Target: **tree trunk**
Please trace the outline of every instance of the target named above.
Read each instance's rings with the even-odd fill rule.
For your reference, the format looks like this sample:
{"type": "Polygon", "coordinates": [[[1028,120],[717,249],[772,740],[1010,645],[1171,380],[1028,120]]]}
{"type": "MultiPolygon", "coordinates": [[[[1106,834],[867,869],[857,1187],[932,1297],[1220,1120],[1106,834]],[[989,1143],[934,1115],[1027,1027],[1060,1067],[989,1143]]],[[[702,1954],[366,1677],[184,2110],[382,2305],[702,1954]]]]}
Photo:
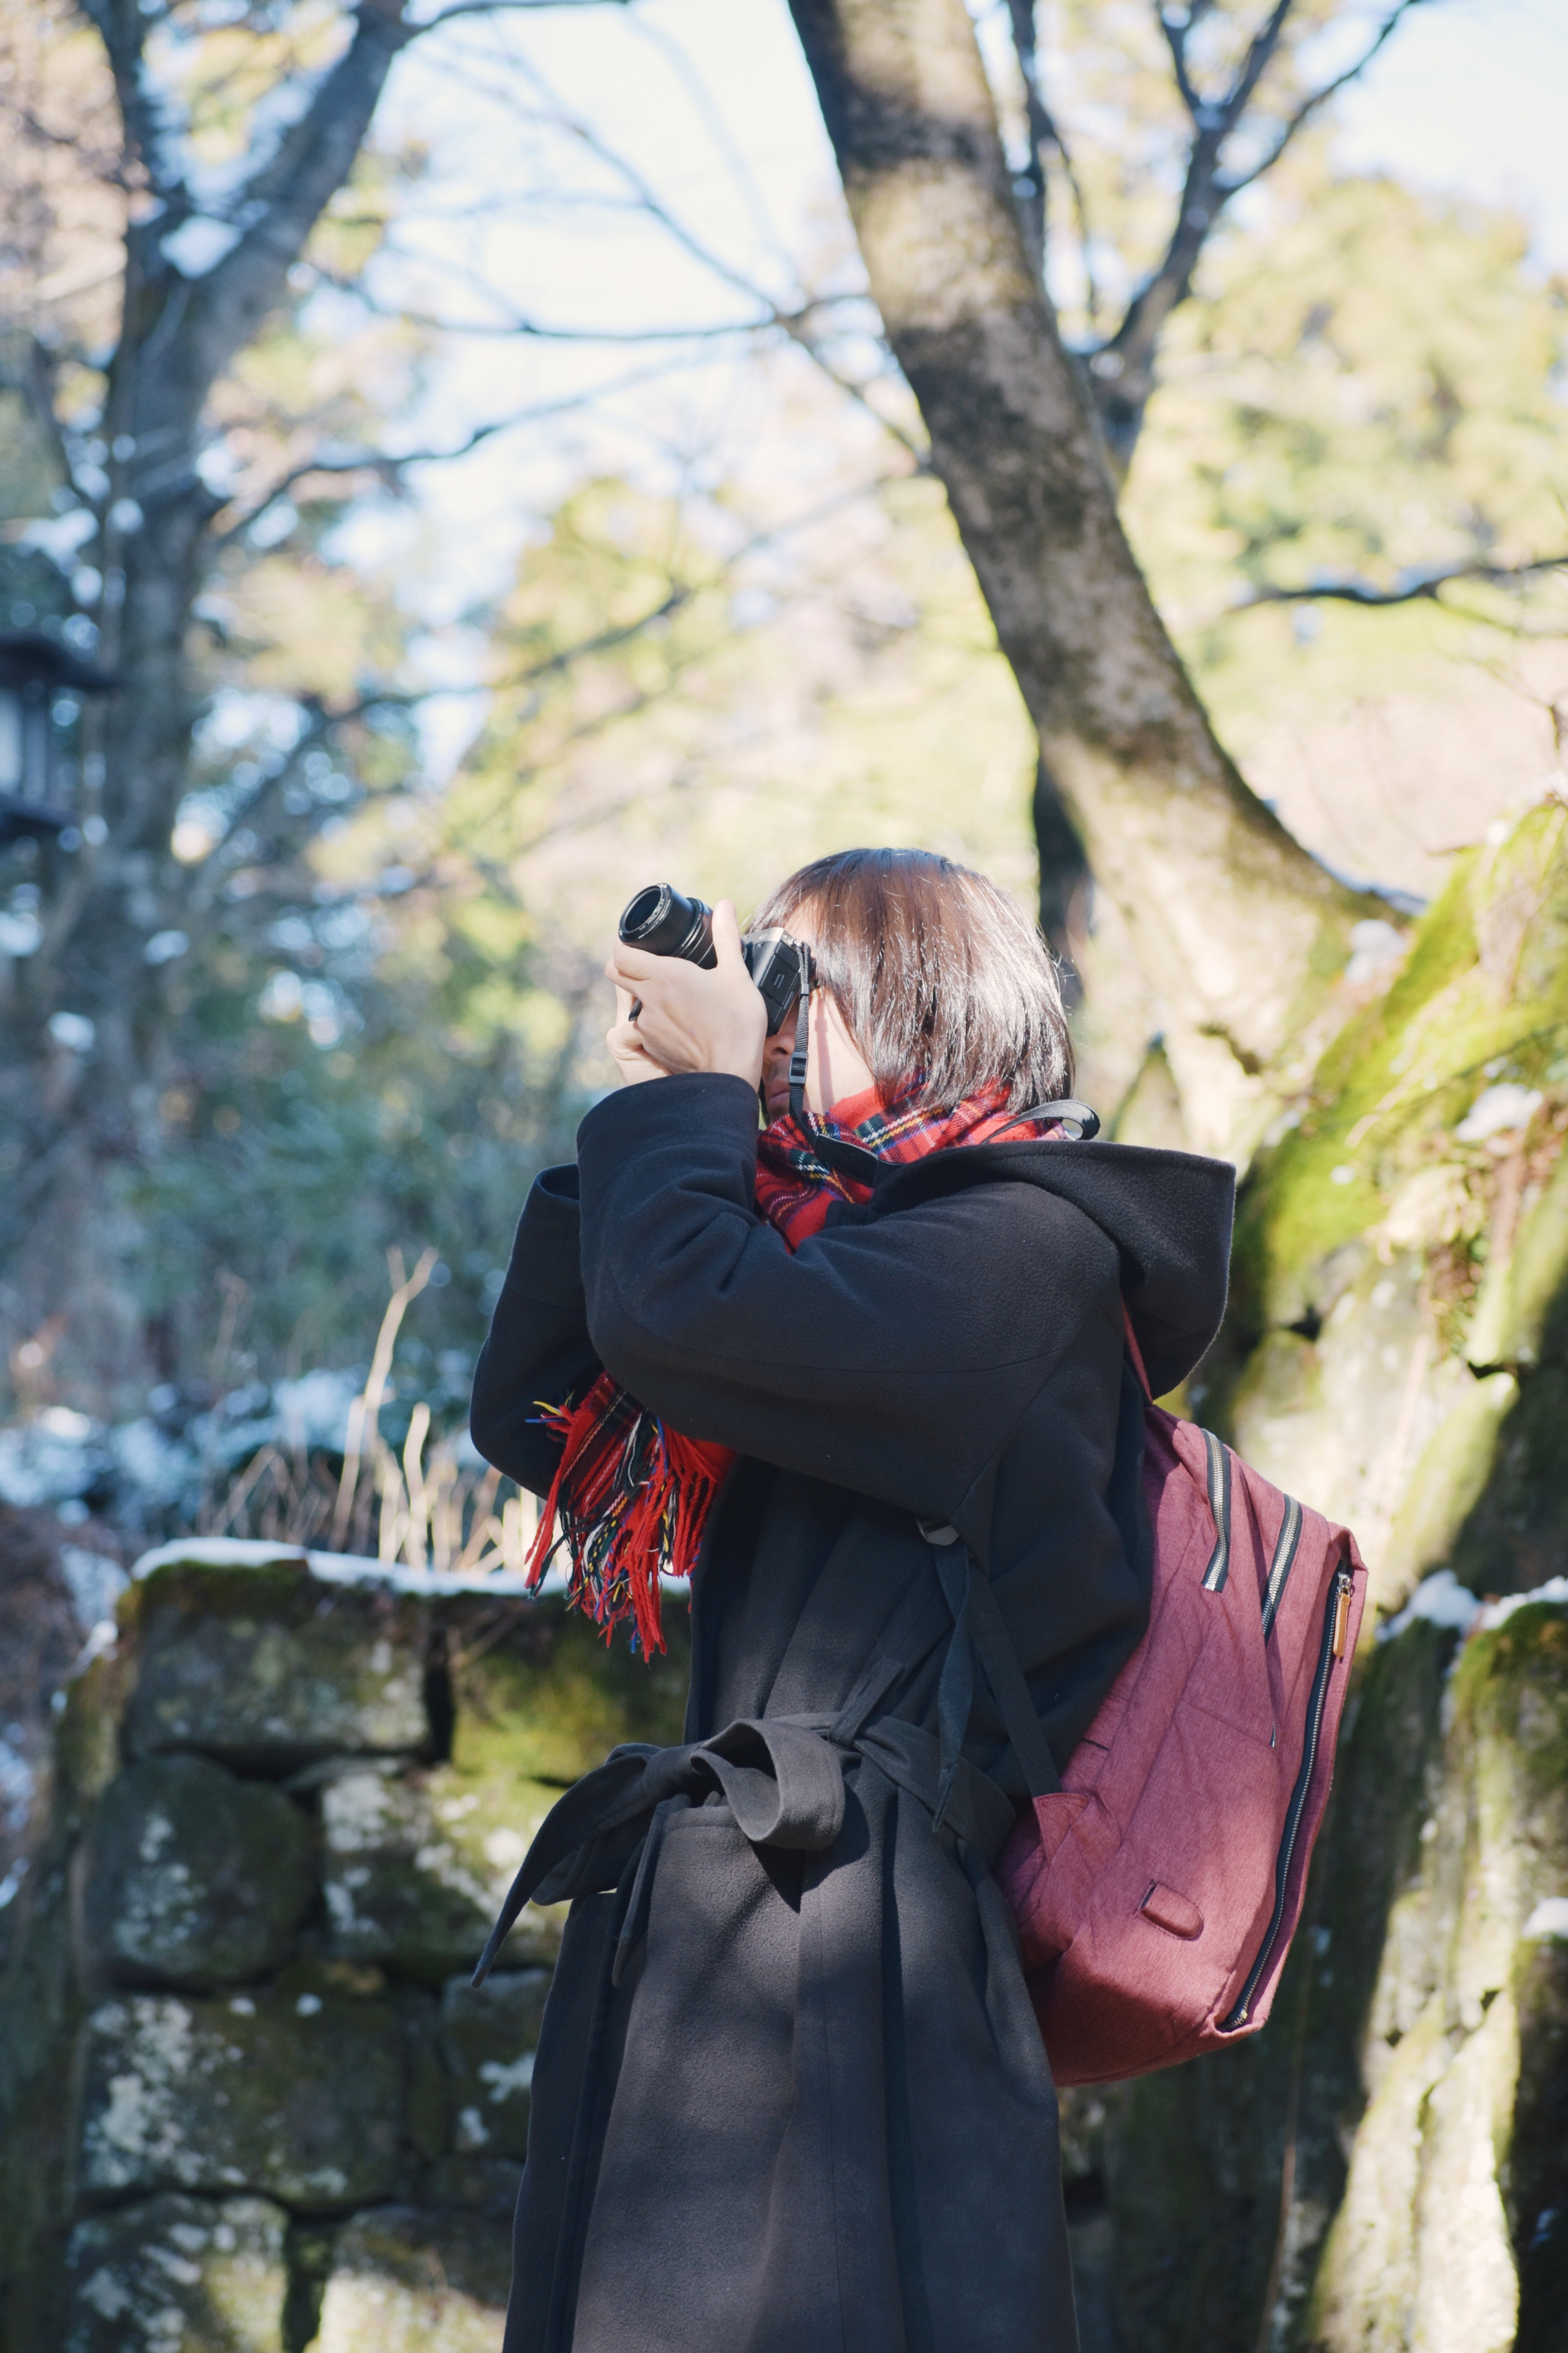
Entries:
{"type": "Polygon", "coordinates": [[[167,177],[136,0],[89,0],[120,98],[128,170],[142,170],[161,202],[128,227],[120,342],[109,364],[104,429],[113,470],[89,549],[105,581],[99,657],[121,681],[109,721],[89,720],[100,748],[83,770],[88,837],[73,860],[46,852],[45,940],[0,998],[5,1195],[0,1205],[0,1325],[14,1345],[57,1315],[66,1319],[58,1359],[68,1392],[111,1412],[131,1403],[162,1370],[148,1360],[129,1270],[136,1243],[132,1223],[113,1209],[114,1171],[148,1161],[159,1149],[158,1092],[167,1082],[172,1008],[183,987],[178,956],[147,955],[158,933],[196,932],[205,881],[173,858],[170,837],[186,782],[202,690],[189,648],[193,612],[212,561],[211,525],[225,502],[201,475],[211,392],[286,297],[289,274],[329,199],[351,174],[393,60],[410,36],[398,0],[364,0],[347,47],[234,203],[234,217],[249,225],[206,273],[188,277],[165,248],[194,206],[183,182],[167,177]],[[60,1043],[49,1025],[58,1012],[90,1019],[94,1042],[83,1052],[60,1043]]]}
{"type": "Polygon", "coordinates": [[[1100,428],[1026,257],[992,100],[965,0],[791,0],[870,281],[893,350],[920,404],[956,522],[1039,736],[1043,760],[1080,829],[1098,882],[1123,909],[1139,958],[1163,1008],[1166,1041],[1195,1143],[1246,1156],[1279,1099],[1310,1067],[1303,1033],[1346,955],[1349,926],[1381,903],[1352,892],[1316,864],[1249,791],[1217,740],[1164,629],[1122,531],[1100,428]]]}

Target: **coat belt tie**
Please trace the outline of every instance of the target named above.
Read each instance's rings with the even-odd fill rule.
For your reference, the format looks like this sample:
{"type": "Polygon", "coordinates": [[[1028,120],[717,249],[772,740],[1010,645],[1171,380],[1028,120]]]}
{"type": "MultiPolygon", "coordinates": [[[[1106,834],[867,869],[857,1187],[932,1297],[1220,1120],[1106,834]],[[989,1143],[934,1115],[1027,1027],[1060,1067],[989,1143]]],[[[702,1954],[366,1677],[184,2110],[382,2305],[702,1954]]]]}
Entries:
{"type": "Polygon", "coordinates": [[[1015,1807],[995,1785],[965,1759],[950,1760],[944,1773],[938,1742],[916,1725],[886,1715],[868,1725],[825,1715],[738,1719],[706,1741],[672,1748],[626,1743],[574,1786],[546,1816],[512,1883],[471,1981],[481,1985],[524,1905],[533,1898],[548,1905],[616,1887],[636,1856],[638,1867],[616,1957],[616,1978],[645,1930],[658,1852],[673,1815],[716,1794],[728,1805],[742,1832],[754,1846],[820,1852],[835,1844],[845,1819],[845,1760],[855,1756],[876,1767],[935,1817],[942,1778],[951,1781],[942,1806],[942,1824],[991,1865],[1015,1825],[1015,1807]]]}

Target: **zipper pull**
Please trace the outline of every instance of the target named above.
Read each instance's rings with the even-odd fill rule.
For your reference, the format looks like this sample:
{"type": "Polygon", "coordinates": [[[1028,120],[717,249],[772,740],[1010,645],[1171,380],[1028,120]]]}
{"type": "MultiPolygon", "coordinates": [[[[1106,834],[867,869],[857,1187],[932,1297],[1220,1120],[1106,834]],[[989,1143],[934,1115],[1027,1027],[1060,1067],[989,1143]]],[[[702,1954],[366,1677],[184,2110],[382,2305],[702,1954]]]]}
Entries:
{"type": "Polygon", "coordinates": [[[1336,1601],[1331,1641],[1331,1654],[1336,1660],[1343,1656],[1353,1585],[1351,1577],[1342,1569],[1336,1578],[1336,1601]]]}

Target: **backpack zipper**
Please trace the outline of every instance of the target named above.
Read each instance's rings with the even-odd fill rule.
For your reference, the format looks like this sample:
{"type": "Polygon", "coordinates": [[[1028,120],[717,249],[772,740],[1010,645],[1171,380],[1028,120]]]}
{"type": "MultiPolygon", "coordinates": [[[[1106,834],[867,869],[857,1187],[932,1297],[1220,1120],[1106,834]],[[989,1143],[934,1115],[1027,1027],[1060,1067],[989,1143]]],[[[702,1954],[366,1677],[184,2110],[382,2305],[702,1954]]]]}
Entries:
{"type": "Polygon", "coordinates": [[[1234,2010],[1218,2023],[1218,2032],[1230,2033],[1245,2024],[1285,1913],[1289,1867],[1316,1763],[1330,1678],[1335,1660],[1343,1654],[1353,1580],[1343,1566],[1337,1572],[1329,1594],[1317,1666],[1310,1699],[1308,1726],[1303,1756],[1290,1801],[1276,1868],[1276,1902],[1261,1946],[1234,2010]]]}
{"type": "Polygon", "coordinates": [[[1286,1508],[1268,1570],[1262,1617],[1263,1635],[1266,1642],[1269,1639],[1299,1547],[1303,1524],[1302,1507],[1292,1496],[1284,1497],[1286,1508]]]}
{"type": "Polygon", "coordinates": [[[1205,1447],[1207,1499],[1215,1527],[1215,1542],[1201,1581],[1204,1589],[1215,1593],[1222,1592],[1227,1580],[1230,1541],[1231,1481],[1229,1451],[1211,1431],[1199,1428],[1205,1447]]]}

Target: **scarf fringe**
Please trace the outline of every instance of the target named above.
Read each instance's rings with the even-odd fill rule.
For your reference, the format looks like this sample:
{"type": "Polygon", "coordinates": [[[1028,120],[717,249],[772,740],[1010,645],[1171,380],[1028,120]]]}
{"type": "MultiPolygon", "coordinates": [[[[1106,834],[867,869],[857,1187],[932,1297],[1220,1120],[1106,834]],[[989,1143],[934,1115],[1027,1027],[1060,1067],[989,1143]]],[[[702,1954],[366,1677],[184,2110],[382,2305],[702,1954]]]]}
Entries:
{"type": "Polygon", "coordinates": [[[564,1544],[570,1556],[569,1602],[595,1620],[607,1643],[622,1620],[633,1619],[633,1646],[649,1655],[666,1649],[661,1622],[661,1577],[690,1577],[709,1512],[732,1455],[729,1450],[690,1440],[635,1404],[608,1375],[602,1375],[574,1410],[541,1403],[540,1420],[563,1440],[562,1456],[526,1565],[530,1590],[537,1590],[552,1556],[564,1544]],[[560,1533],[552,1542],[552,1530],[559,1514],[560,1533]]]}

